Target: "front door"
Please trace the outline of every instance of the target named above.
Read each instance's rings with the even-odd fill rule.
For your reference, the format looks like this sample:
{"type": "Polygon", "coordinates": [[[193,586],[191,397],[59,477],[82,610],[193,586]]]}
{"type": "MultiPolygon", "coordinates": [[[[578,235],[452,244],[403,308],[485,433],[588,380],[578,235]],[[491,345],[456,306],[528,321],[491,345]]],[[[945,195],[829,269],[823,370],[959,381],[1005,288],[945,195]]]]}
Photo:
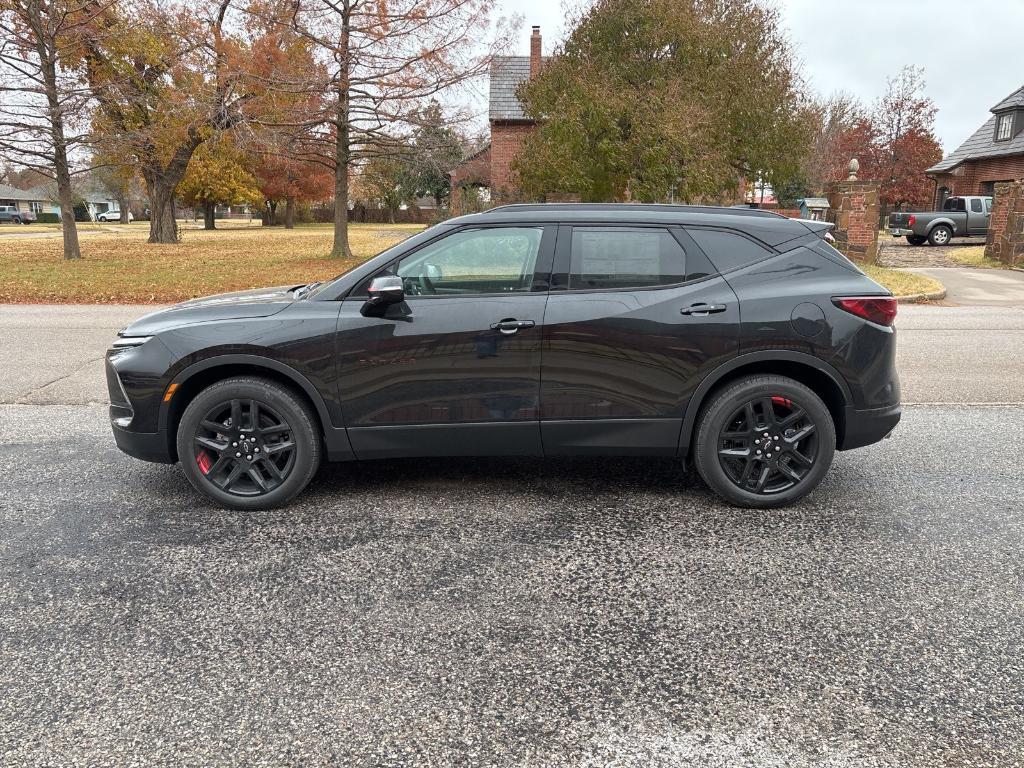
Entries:
{"type": "Polygon", "coordinates": [[[555,227],[511,226],[461,229],[406,256],[376,274],[396,274],[403,279],[406,302],[391,306],[383,317],[364,317],[361,313],[369,280],[342,303],[337,340],[340,402],[353,449],[359,459],[409,455],[540,455],[541,449],[539,426],[539,385],[542,330],[555,232],[555,227]]]}
{"type": "Polygon", "coordinates": [[[683,417],[689,399],[703,375],[738,352],[739,310],[734,292],[684,231],[667,227],[576,227],[560,228],[551,293],[546,312],[541,393],[542,437],[546,454],[622,453],[675,455],[683,417]]]}

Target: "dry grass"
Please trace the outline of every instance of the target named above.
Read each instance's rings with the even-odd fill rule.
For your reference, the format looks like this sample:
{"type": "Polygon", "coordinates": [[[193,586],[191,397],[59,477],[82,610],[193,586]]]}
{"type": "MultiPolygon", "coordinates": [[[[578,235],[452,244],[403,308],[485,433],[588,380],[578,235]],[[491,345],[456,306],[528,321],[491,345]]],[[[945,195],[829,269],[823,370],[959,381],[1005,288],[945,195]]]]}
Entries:
{"type": "Polygon", "coordinates": [[[876,266],[858,265],[868,276],[888,289],[896,296],[904,296],[941,291],[943,287],[940,282],[930,277],[907,271],[876,266]]]}
{"type": "Polygon", "coordinates": [[[998,261],[992,259],[986,258],[984,253],[985,249],[984,245],[953,248],[949,249],[948,255],[951,260],[964,266],[979,268],[1006,269],[1006,265],[998,261]]]}
{"type": "Polygon", "coordinates": [[[333,236],[329,227],[312,227],[293,230],[234,227],[218,231],[185,231],[179,245],[155,245],[146,244],[147,227],[133,224],[113,232],[85,235],[81,239],[82,260],[68,263],[62,259],[60,237],[26,238],[0,234],[0,303],[168,303],[209,294],[264,286],[298,284],[333,277],[423,228],[417,225],[351,225],[350,242],[356,258],[348,261],[328,258],[333,236]]]}

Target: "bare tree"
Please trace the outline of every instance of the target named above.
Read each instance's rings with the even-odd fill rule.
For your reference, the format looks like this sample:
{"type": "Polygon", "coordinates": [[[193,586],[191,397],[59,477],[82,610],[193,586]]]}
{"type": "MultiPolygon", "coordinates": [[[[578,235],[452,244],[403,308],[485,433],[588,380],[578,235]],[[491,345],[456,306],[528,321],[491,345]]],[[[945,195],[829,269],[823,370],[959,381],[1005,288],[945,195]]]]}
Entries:
{"type": "Polygon", "coordinates": [[[82,119],[89,95],[79,84],[74,52],[76,36],[104,5],[94,0],[0,0],[0,126],[0,151],[9,162],[37,171],[55,182],[62,223],[64,259],[80,259],[81,255],[74,215],[72,184],[74,154],[87,137],[88,123],[82,119]]]}
{"type": "Polygon", "coordinates": [[[407,150],[411,133],[423,123],[424,109],[431,98],[465,85],[484,73],[498,47],[507,43],[509,26],[505,21],[492,22],[493,0],[288,0],[279,4],[269,3],[263,9],[264,17],[313,45],[323,76],[319,82],[275,84],[280,89],[309,87],[326,94],[317,113],[295,114],[291,119],[295,127],[317,128],[320,142],[315,160],[330,167],[334,174],[335,210],[333,256],[351,258],[348,236],[349,173],[371,158],[407,150]],[[493,31],[497,44],[486,43],[493,31]]]}

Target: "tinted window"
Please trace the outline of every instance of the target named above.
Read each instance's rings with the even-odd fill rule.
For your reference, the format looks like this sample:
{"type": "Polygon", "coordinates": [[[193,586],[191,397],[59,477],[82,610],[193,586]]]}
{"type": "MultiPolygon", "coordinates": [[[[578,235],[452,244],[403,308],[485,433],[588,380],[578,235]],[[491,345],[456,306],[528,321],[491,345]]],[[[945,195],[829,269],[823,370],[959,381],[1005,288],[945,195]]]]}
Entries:
{"type": "Polygon", "coordinates": [[[949,198],[944,202],[943,210],[947,212],[966,212],[966,201],[962,198],[949,198]]]}
{"type": "Polygon", "coordinates": [[[693,229],[688,231],[719,272],[727,272],[755,262],[771,255],[770,251],[747,238],[732,232],[717,230],[703,230],[693,229]]]}
{"type": "Polygon", "coordinates": [[[573,227],[569,284],[569,289],[607,289],[645,287],[676,284],[685,281],[685,252],[668,230],[654,228],[573,227]]]}
{"type": "Polygon", "coordinates": [[[980,213],[983,209],[982,201],[976,198],[971,200],[971,208],[972,212],[976,212],[980,213]]]}
{"type": "Polygon", "coordinates": [[[522,227],[509,227],[459,231],[425,247],[406,257],[384,272],[402,277],[407,295],[450,295],[530,291],[543,232],[542,228],[522,227]]]}

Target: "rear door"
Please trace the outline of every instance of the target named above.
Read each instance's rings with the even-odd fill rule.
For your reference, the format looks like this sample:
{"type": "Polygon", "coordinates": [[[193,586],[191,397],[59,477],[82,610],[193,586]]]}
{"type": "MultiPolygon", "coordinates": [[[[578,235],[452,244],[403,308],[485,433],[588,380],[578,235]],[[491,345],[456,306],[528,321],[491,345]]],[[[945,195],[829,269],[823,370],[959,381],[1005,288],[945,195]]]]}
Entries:
{"type": "Polygon", "coordinates": [[[402,276],[407,300],[389,308],[383,317],[364,317],[361,313],[370,277],[343,301],[337,333],[339,396],[352,447],[358,458],[377,458],[394,456],[504,454],[540,455],[539,392],[542,328],[556,227],[527,225],[464,228],[427,244],[376,273],[402,276]]]}
{"type": "Polygon", "coordinates": [[[687,401],[705,374],[738,351],[739,308],[733,291],[683,229],[666,226],[563,226],[559,229],[552,285],[545,316],[541,381],[541,432],[545,454],[578,454],[593,453],[675,455],[687,401]]]}

